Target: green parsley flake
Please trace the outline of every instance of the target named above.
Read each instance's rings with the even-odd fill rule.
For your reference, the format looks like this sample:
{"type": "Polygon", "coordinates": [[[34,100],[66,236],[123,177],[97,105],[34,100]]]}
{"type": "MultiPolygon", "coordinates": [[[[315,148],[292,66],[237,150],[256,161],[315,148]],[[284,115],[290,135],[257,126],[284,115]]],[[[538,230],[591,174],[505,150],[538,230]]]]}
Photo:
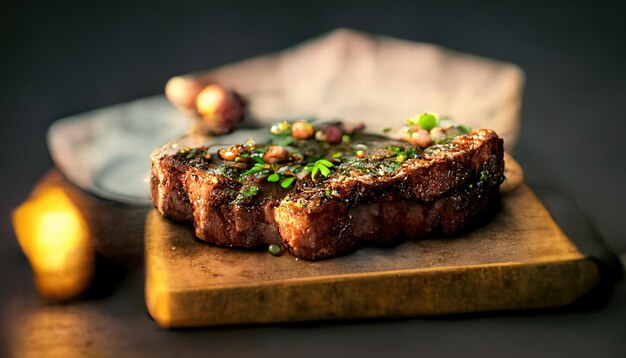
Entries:
{"type": "Polygon", "coordinates": [[[280,184],[282,188],[286,188],[285,189],[290,187],[294,181],[295,181],[296,177],[287,177],[283,179],[280,184]]]}
{"type": "Polygon", "coordinates": [[[276,173],[274,173],[269,176],[268,175],[267,181],[270,182],[278,182],[280,179],[280,175],[276,173]]]}
{"type": "Polygon", "coordinates": [[[247,199],[249,198],[257,195],[259,191],[259,189],[258,187],[254,185],[250,185],[250,186],[245,187],[241,190],[240,194],[240,198],[243,199],[247,199]]]}

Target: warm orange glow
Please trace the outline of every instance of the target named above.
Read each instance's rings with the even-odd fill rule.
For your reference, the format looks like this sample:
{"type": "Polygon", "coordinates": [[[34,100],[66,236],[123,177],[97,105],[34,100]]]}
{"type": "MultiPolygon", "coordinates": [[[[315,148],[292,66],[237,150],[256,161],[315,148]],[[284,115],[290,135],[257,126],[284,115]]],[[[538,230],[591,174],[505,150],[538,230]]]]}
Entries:
{"type": "Polygon", "coordinates": [[[197,102],[197,111],[201,114],[206,118],[212,118],[215,114],[220,106],[225,100],[225,95],[224,90],[220,87],[216,85],[210,85],[203,89],[199,94],[196,100],[197,102]]]}
{"type": "Polygon", "coordinates": [[[45,297],[57,300],[67,299],[82,293],[88,285],[94,269],[93,264],[94,253],[89,236],[88,228],[80,212],[61,188],[52,187],[42,191],[34,198],[29,200],[16,209],[13,216],[13,226],[20,245],[27,257],[35,274],[35,281],[40,294],[45,297]]]}

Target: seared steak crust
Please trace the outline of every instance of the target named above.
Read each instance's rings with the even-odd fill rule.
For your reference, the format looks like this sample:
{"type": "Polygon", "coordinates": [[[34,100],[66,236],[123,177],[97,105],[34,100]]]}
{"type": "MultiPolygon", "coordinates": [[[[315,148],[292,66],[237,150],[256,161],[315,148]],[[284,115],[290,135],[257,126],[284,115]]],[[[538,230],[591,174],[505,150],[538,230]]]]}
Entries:
{"type": "Polygon", "coordinates": [[[361,243],[386,243],[400,238],[413,239],[422,237],[434,231],[452,234],[472,223],[497,202],[504,169],[502,140],[491,130],[482,129],[455,138],[448,144],[433,146],[422,152],[419,157],[407,159],[397,166],[384,155],[377,157],[375,151],[390,145],[400,145],[396,141],[385,139],[362,139],[371,145],[371,158],[340,165],[326,178],[303,178],[287,189],[267,181],[267,176],[249,175],[243,176],[221,159],[201,154],[182,155],[167,146],[156,151],[152,157],[151,195],[155,206],[162,214],[171,219],[194,224],[196,236],[201,240],[221,246],[253,248],[281,242],[294,256],[312,260],[334,256],[354,250],[361,243]],[[248,194],[252,185],[255,189],[253,195],[248,194]]]}

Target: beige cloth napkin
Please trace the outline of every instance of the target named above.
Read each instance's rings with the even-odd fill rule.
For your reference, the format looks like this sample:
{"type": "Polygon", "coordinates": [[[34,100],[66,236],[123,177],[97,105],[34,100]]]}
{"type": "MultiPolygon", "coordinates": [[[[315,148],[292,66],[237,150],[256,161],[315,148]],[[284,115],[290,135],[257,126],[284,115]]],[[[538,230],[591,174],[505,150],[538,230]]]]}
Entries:
{"type": "MultiPolygon", "coordinates": [[[[209,71],[173,78],[170,82],[184,80],[206,82],[214,81],[236,90],[246,98],[255,124],[264,125],[282,118],[291,119],[303,116],[313,116],[325,120],[338,119],[362,121],[366,123],[369,131],[379,131],[387,127],[401,127],[406,116],[428,111],[451,117],[457,122],[476,128],[492,128],[503,138],[509,151],[514,145],[519,132],[519,117],[524,76],[519,67],[512,64],[457,52],[434,45],[419,43],[344,29],[339,29],[283,51],[223,66],[209,71]]],[[[181,99],[168,93],[168,97],[177,105],[181,105],[181,99]]]]}

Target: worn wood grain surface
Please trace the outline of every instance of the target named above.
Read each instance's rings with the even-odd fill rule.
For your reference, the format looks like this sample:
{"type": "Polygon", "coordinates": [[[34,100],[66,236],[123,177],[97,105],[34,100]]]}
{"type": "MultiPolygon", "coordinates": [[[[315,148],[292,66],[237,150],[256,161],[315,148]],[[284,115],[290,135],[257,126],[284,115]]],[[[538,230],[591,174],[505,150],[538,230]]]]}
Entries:
{"type": "Polygon", "coordinates": [[[416,316],[471,312],[554,307],[570,304],[588,292],[600,279],[599,268],[594,260],[581,254],[562,232],[532,191],[525,185],[503,196],[502,208],[489,223],[465,235],[455,238],[432,238],[403,243],[391,248],[363,248],[350,255],[316,262],[298,260],[288,254],[276,258],[265,251],[244,251],[222,248],[202,243],[195,239],[192,228],[171,222],[154,211],[148,214],[146,225],[146,300],[149,312],[161,327],[177,327],[360,318],[416,316]]]}

